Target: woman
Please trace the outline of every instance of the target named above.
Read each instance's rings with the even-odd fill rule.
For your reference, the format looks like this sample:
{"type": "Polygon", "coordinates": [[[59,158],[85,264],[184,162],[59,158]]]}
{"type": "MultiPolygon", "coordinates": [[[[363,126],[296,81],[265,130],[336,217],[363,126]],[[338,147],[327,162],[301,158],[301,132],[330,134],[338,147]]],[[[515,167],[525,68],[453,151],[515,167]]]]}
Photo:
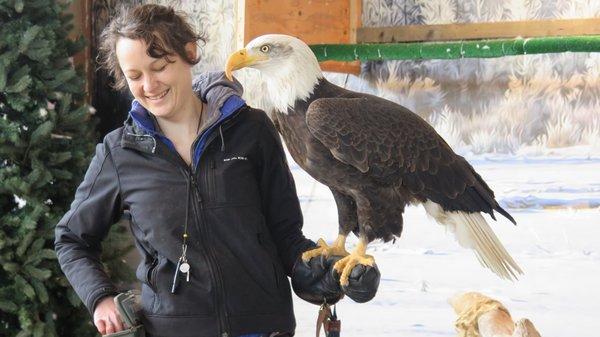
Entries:
{"type": "MultiPolygon", "coordinates": [[[[101,64],[114,76],[116,89],[128,88],[135,99],[124,126],[108,134],[99,146],[69,210],[56,226],[56,251],[63,271],[94,318],[94,323],[101,334],[113,333],[124,329],[112,299],[118,291],[103,269],[100,260],[101,242],[112,224],[126,212],[130,215],[132,232],[142,260],[136,271],[137,277],[142,283],[143,324],[149,336],[292,336],[295,328],[290,288],[286,275],[293,275],[303,298],[336,301],[343,294],[330,272],[331,260],[295,265],[301,253],[316,246],[301,233],[302,217],[294,185],[277,132],[264,112],[248,107],[241,98],[241,85],[227,81],[221,73],[204,74],[192,83],[191,69],[198,61],[196,41],[202,40],[182,17],[170,8],[156,5],[143,5],[130,10],[124,9],[106,28],[101,37],[101,64]]],[[[365,285],[363,273],[357,273],[353,288],[374,294],[378,274],[365,285]]]]}

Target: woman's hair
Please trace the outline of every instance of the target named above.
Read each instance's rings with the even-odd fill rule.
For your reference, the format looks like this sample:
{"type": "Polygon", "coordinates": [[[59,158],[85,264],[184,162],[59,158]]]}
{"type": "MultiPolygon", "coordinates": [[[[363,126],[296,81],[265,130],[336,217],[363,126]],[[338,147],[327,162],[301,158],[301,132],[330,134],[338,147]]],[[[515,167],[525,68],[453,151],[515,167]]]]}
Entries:
{"type": "Polygon", "coordinates": [[[201,35],[195,33],[193,28],[186,20],[186,15],[181,12],[177,12],[171,7],[149,4],[132,7],[122,7],[111,21],[102,31],[99,41],[99,52],[97,61],[101,68],[105,68],[114,79],[113,88],[120,90],[127,87],[127,82],[118,62],[116,54],[116,43],[121,38],[125,38],[144,41],[148,47],[147,54],[154,58],[164,58],[169,62],[173,62],[167,56],[177,54],[186,62],[191,65],[198,64],[200,57],[193,59],[188,56],[185,49],[187,43],[200,41],[205,42],[205,38],[201,35]]]}

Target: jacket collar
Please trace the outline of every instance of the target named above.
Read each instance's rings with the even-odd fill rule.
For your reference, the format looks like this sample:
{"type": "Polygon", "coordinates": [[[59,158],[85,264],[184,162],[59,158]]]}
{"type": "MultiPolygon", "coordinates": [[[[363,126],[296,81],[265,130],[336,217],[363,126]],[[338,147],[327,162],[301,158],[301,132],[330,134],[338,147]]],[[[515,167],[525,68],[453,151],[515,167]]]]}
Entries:
{"type": "MultiPolygon", "coordinates": [[[[231,116],[241,107],[245,105],[244,101],[240,98],[243,92],[242,86],[237,80],[229,81],[222,70],[214,72],[204,72],[193,79],[192,88],[198,97],[205,103],[207,108],[200,132],[202,136],[197,143],[195,151],[195,158],[203,149],[198,149],[198,145],[203,145],[206,140],[215,127],[231,116]]],[[[135,149],[144,152],[155,152],[157,145],[157,141],[161,141],[175,152],[175,148],[171,141],[158,130],[156,120],[136,99],[132,103],[128,118],[125,122],[125,128],[122,140],[123,147],[135,149]]]]}
{"type": "MultiPolygon", "coordinates": [[[[134,100],[128,117],[124,123],[124,130],[121,142],[122,147],[136,150],[147,153],[155,153],[157,145],[157,141],[162,141],[170,148],[174,150],[172,142],[157,129],[155,118],[136,100],[134,100]]],[[[209,103],[206,113],[208,114],[203,133],[207,136],[225,120],[232,116],[240,108],[245,105],[245,101],[236,95],[231,95],[225,100],[220,108],[216,108],[216,106],[209,103]]]]}

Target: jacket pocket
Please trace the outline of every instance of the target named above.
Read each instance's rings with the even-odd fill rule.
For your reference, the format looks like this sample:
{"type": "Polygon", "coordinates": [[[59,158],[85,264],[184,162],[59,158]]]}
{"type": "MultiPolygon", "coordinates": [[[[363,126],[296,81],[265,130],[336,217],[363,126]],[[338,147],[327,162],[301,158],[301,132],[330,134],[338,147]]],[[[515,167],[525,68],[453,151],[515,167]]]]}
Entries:
{"type": "Polygon", "coordinates": [[[281,290],[277,283],[283,281],[276,277],[277,263],[261,243],[262,237],[257,230],[263,221],[260,210],[253,205],[236,206],[211,208],[206,210],[206,218],[212,237],[225,239],[216,239],[211,242],[219,257],[219,263],[224,286],[227,292],[225,299],[226,306],[232,315],[263,314],[280,312],[286,308],[288,296],[283,296],[281,290]]]}
{"type": "Polygon", "coordinates": [[[216,166],[215,163],[215,158],[210,158],[209,164],[209,168],[207,173],[208,183],[208,188],[209,196],[215,200],[216,201],[221,201],[219,197],[220,193],[217,193],[217,189],[215,175],[216,166]]]}
{"type": "Polygon", "coordinates": [[[141,263],[136,272],[138,279],[142,282],[141,289],[141,302],[142,308],[147,312],[154,312],[155,308],[156,300],[156,288],[154,284],[153,285],[154,278],[153,276],[157,270],[158,260],[156,257],[147,256],[145,262],[141,263]],[[148,264],[148,262],[151,258],[151,260],[148,264]]]}
{"type": "Polygon", "coordinates": [[[256,170],[248,154],[244,152],[227,152],[215,151],[206,154],[206,159],[204,162],[205,190],[207,194],[207,200],[217,203],[233,203],[259,205],[260,193],[259,186],[255,172],[256,170]]]}
{"type": "Polygon", "coordinates": [[[149,272],[150,276],[150,285],[154,290],[156,296],[151,315],[156,316],[208,316],[213,314],[215,309],[213,285],[210,282],[210,272],[203,266],[199,264],[200,259],[196,251],[192,249],[188,250],[188,259],[191,265],[191,275],[189,283],[183,274],[176,270],[176,263],[168,258],[159,254],[156,266],[149,272]],[[176,272],[178,277],[178,284],[174,293],[171,292],[174,279],[176,272]]]}
{"type": "Polygon", "coordinates": [[[136,272],[136,276],[138,280],[147,285],[152,287],[151,281],[152,277],[152,274],[156,268],[155,268],[158,261],[156,258],[148,255],[146,255],[138,266],[136,272]]]}
{"type": "Polygon", "coordinates": [[[213,157],[217,154],[207,153],[207,159],[204,166],[200,168],[201,172],[200,180],[203,186],[202,190],[205,192],[203,199],[209,202],[220,202],[224,200],[217,186],[216,177],[216,159],[213,157]]]}
{"type": "Polygon", "coordinates": [[[273,271],[274,284],[281,295],[285,296],[289,290],[288,280],[285,272],[275,244],[266,226],[264,217],[261,215],[256,227],[257,233],[257,239],[259,246],[266,254],[270,259],[273,271]]]}
{"type": "Polygon", "coordinates": [[[257,236],[259,245],[269,258],[271,262],[273,282],[279,293],[285,295],[285,291],[284,282],[287,282],[287,278],[283,270],[276,248],[273,243],[268,241],[270,238],[265,236],[263,233],[257,233],[257,236]]]}
{"type": "Polygon", "coordinates": [[[272,263],[273,271],[273,275],[275,279],[275,283],[277,288],[280,289],[280,279],[278,271],[276,266],[275,263],[272,263]]]}
{"type": "Polygon", "coordinates": [[[156,285],[155,281],[156,275],[158,268],[159,261],[158,257],[155,257],[152,262],[147,272],[147,282],[154,292],[156,292],[156,285]]]}

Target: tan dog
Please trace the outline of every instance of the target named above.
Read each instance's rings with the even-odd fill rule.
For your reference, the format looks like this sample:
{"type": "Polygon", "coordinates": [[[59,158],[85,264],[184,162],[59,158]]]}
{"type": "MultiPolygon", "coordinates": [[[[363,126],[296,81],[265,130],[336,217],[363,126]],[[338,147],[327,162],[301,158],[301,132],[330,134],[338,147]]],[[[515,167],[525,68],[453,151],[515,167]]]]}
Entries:
{"type": "Polygon", "coordinates": [[[525,318],[514,323],[507,309],[498,301],[476,292],[466,292],[468,293],[459,294],[450,299],[449,302],[454,309],[458,317],[455,325],[457,329],[459,337],[541,337],[539,333],[535,328],[532,322],[525,318]]]}

